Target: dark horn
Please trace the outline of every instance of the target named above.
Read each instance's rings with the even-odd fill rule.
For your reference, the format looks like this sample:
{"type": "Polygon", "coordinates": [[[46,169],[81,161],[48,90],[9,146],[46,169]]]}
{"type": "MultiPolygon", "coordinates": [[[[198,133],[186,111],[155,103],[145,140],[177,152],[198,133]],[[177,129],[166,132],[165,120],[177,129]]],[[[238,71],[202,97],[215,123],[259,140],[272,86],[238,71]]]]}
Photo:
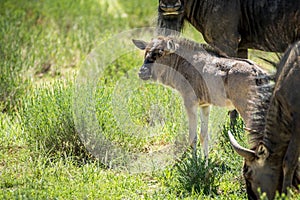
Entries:
{"type": "Polygon", "coordinates": [[[237,153],[243,157],[248,160],[253,159],[255,156],[255,151],[247,149],[248,148],[245,148],[238,144],[238,143],[230,131],[228,131],[228,135],[229,135],[230,142],[232,146],[237,153]]]}

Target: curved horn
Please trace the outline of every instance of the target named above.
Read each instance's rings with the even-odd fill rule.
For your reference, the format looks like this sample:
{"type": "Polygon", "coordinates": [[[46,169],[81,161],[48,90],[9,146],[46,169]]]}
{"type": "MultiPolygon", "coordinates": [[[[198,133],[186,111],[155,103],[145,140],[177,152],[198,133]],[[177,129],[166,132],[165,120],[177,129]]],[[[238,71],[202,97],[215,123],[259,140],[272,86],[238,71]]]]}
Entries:
{"type": "Polygon", "coordinates": [[[232,146],[237,153],[243,157],[248,160],[253,159],[255,156],[255,151],[247,149],[238,144],[238,143],[230,131],[228,131],[228,135],[230,140],[230,142],[232,146]]]}

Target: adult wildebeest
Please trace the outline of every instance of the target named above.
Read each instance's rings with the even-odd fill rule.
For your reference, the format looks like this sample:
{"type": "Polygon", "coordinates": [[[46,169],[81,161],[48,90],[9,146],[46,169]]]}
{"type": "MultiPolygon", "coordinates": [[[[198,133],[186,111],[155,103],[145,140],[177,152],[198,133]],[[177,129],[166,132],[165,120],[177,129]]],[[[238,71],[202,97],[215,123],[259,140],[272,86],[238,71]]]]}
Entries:
{"type": "Polygon", "coordinates": [[[197,136],[197,109],[200,105],[201,133],[201,141],[205,156],[208,157],[208,122],[210,105],[223,106],[221,107],[234,106],[245,120],[248,120],[247,107],[249,89],[254,87],[254,85],[261,84],[260,82],[267,79],[266,73],[253,63],[248,60],[240,59],[225,58],[220,56],[210,48],[208,46],[202,45],[186,39],[173,37],[159,37],[152,39],[150,43],[138,40],[133,40],[134,44],[139,48],[145,51],[144,63],[139,72],[139,77],[144,80],[152,79],[160,82],[165,85],[175,88],[182,96],[188,117],[189,125],[189,142],[193,149],[196,150],[197,136]],[[255,81],[253,77],[257,77],[255,81]],[[259,81],[258,77],[262,77],[259,81]]]}
{"type": "Polygon", "coordinates": [[[268,85],[257,89],[260,94],[256,95],[252,98],[251,111],[251,119],[248,123],[252,145],[251,151],[241,147],[229,133],[232,144],[237,153],[241,155],[245,158],[243,173],[246,183],[247,191],[249,199],[259,199],[258,188],[260,188],[262,192],[266,192],[269,199],[273,199],[276,191],[287,193],[287,187],[298,187],[300,183],[300,165],[299,161],[300,145],[300,57],[300,41],[289,48],[284,55],[279,64],[276,76],[274,89],[268,85]]]}
{"type": "Polygon", "coordinates": [[[300,39],[300,1],[296,0],[226,0],[159,0],[158,13],[158,28],[167,28],[159,32],[167,35],[171,33],[168,29],[172,30],[181,31],[185,20],[192,24],[197,30],[201,32],[206,42],[218,50],[220,53],[235,57],[247,58],[247,49],[250,48],[269,51],[280,52],[284,52],[288,45],[300,39]]]}

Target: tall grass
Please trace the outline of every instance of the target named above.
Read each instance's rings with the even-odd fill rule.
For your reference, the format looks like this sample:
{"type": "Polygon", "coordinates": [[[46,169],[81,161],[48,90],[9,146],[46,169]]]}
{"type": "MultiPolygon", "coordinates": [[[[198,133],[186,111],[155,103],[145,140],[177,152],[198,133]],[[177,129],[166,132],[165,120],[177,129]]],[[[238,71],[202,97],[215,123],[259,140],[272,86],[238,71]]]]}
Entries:
{"type": "Polygon", "coordinates": [[[72,99],[73,85],[71,81],[57,81],[55,82],[42,85],[35,89],[31,94],[29,93],[27,97],[23,99],[23,106],[20,112],[22,119],[24,130],[28,136],[28,141],[30,144],[34,144],[33,148],[37,148],[49,155],[70,156],[78,160],[85,160],[90,156],[81,141],[75,127],[73,118],[72,107],[72,99]]]}
{"type": "MultiPolygon", "coordinates": [[[[97,44],[110,35],[136,26],[134,19],[130,19],[128,15],[139,20],[140,26],[150,25],[153,17],[144,17],[141,21],[140,16],[150,15],[149,10],[145,9],[137,3],[129,2],[124,5],[120,4],[119,11],[127,16],[124,20],[120,20],[120,16],[114,16],[115,12],[106,13],[108,8],[115,9],[114,11],[118,12],[118,6],[108,2],[90,0],[84,1],[79,0],[71,1],[66,0],[58,1],[45,0],[43,1],[9,1],[5,0],[0,2],[1,9],[0,14],[0,63],[1,67],[0,80],[0,110],[7,110],[17,104],[19,97],[26,93],[27,88],[31,85],[30,80],[46,76],[55,77],[61,77],[78,65],[85,55],[91,51],[97,44]]],[[[155,4],[146,2],[147,7],[155,4]]],[[[114,1],[118,4],[119,1],[114,1]]]]}
{"type": "MultiPolygon", "coordinates": [[[[29,48],[28,44],[30,40],[30,35],[26,34],[26,30],[28,29],[27,24],[22,23],[22,20],[25,20],[26,14],[22,9],[16,8],[16,10],[12,11],[13,8],[7,7],[7,9],[1,9],[0,16],[0,67],[1,65],[0,72],[0,111],[5,111],[15,106],[17,102],[17,99],[23,95],[28,86],[28,83],[24,74],[28,68],[29,63],[33,61],[26,53],[29,48]]],[[[0,6],[3,7],[4,5],[0,6]]]]}

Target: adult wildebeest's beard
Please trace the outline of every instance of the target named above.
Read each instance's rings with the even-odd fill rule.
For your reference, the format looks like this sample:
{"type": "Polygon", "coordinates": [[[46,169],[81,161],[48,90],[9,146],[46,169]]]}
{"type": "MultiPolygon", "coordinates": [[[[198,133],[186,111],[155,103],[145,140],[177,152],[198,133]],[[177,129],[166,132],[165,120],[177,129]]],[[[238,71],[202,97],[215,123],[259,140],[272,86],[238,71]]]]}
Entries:
{"type": "Polygon", "coordinates": [[[183,12],[178,14],[170,15],[164,15],[164,12],[160,12],[159,10],[158,21],[158,27],[161,27],[158,29],[158,33],[162,35],[179,35],[183,27],[184,21],[184,14],[183,12]]]}
{"type": "Polygon", "coordinates": [[[254,193],[251,187],[251,185],[246,178],[246,189],[248,197],[248,200],[257,200],[256,194],[254,193]]]}

